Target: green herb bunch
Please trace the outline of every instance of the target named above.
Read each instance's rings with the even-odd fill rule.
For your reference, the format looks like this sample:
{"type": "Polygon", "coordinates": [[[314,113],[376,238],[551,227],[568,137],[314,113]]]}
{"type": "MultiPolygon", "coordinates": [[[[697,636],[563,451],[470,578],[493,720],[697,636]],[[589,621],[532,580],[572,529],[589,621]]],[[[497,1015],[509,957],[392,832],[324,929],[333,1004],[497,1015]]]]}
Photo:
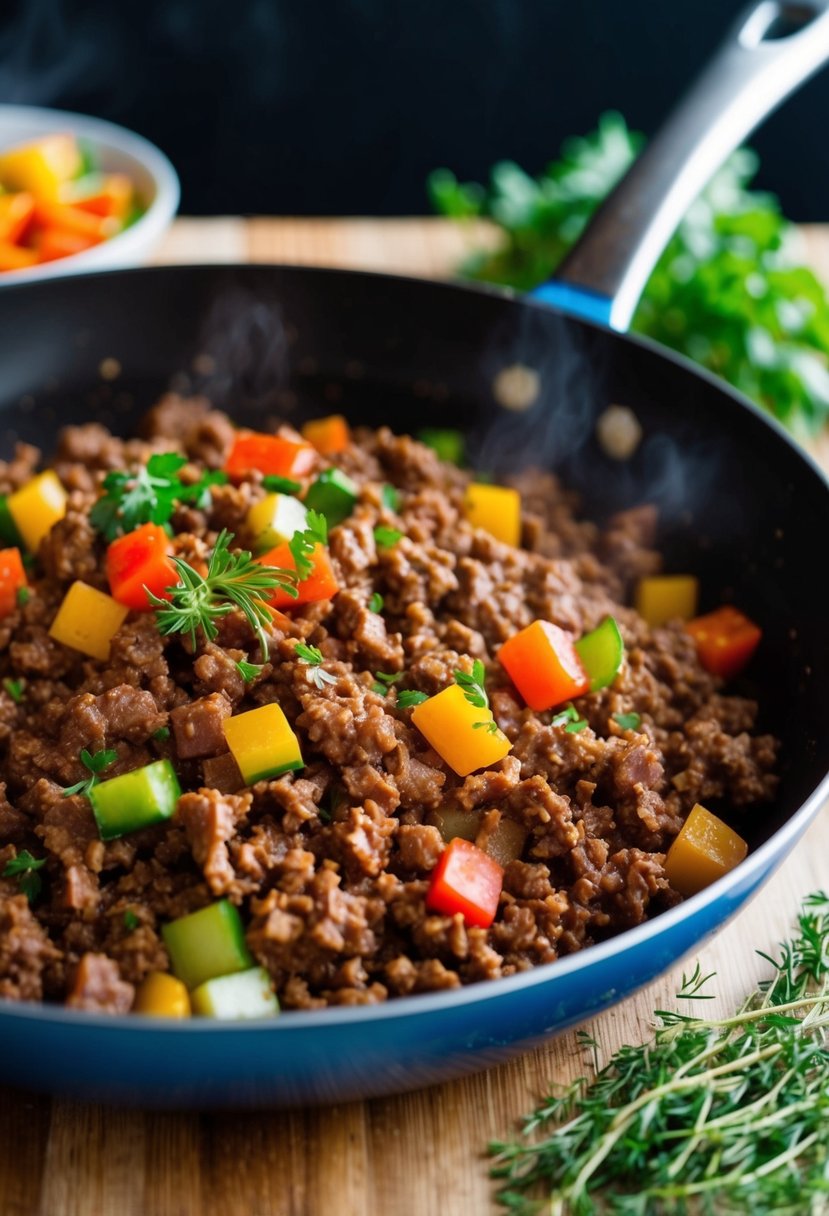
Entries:
{"type": "MultiPolygon", "coordinates": [[[[545,1100],[524,1122],[522,1139],[489,1145],[496,1162],[492,1174],[504,1182],[498,1197],[502,1205],[520,1216],[542,1211],[560,1216],[589,1216],[604,1212],[630,1216],[683,1216],[748,1213],[752,1216],[796,1216],[827,1211],[829,1189],[829,896],[819,892],[805,900],[796,934],[772,960],[773,977],[760,983],[734,1016],[709,1020],[677,1012],[657,1011],[658,1026],[651,1042],[619,1049],[591,1081],[581,1079],[545,1100]]],[[[709,979],[697,968],[677,995],[683,999],[711,999],[703,989],[709,979]]],[[[580,1041],[595,1050],[595,1043],[583,1034],[580,1041]]]]}
{"type": "MultiPolygon", "coordinates": [[[[814,433],[829,416],[829,299],[817,277],[798,260],[794,229],[781,214],[774,196],[748,189],[759,163],[753,151],[742,149],[733,154],[689,210],[653,272],[631,327],[683,353],[734,384],[798,433],[814,433]]],[[[502,238],[496,250],[477,253],[460,269],[468,277],[529,289],[549,278],[598,206],[634,160],[644,142],[616,113],[602,115],[597,130],[585,138],[572,139],[563,146],[561,157],[534,179],[511,161],[494,165],[489,187],[459,183],[448,170],[438,170],[428,179],[432,201],[443,214],[461,219],[485,216],[501,229],[502,238]]]]}
{"type": "Polygon", "coordinates": [[[207,471],[193,484],[184,484],[178,475],[187,463],[186,458],[173,452],[152,454],[146,464],[133,472],[120,470],[108,472],[103,482],[102,495],[90,510],[90,522],[111,542],[120,534],[129,532],[146,523],[168,524],[177,503],[191,503],[203,509],[210,505],[210,486],[227,482],[227,475],[221,471],[207,471]]]}

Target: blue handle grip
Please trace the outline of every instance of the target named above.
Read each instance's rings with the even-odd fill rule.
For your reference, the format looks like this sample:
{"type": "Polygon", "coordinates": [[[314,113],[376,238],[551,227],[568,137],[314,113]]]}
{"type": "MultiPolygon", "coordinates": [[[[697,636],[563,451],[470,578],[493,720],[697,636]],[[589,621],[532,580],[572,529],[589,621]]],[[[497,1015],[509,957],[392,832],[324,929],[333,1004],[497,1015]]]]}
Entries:
{"type": "Polygon", "coordinates": [[[570,315],[605,325],[611,326],[612,299],[587,289],[560,281],[551,280],[532,290],[529,294],[531,298],[559,309],[570,315]]]}

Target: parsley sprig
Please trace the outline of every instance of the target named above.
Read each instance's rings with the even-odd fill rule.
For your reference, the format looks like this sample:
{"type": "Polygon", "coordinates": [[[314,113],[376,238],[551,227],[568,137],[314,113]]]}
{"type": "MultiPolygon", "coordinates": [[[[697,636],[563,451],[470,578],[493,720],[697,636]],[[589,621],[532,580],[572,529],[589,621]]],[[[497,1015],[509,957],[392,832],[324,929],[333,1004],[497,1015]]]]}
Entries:
{"type": "Polygon", "coordinates": [[[264,657],[268,656],[268,643],[264,628],[272,619],[268,603],[271,592],[278,588],[293,597],[297,596],[296,577],[292,571],[261,564],[254,559],[249,551],[231,551],[229,547],[234,535],[224,529],[218,536],[208,566],[207,575],[203,576],[181,557],[172,558],[181,580],[177,586],[169,588],[171,600],[161,599],[148,591],[148,598],[155,608],[158,630],[165,636],[180,633],[188,635],[192,646],[196,647],[198,631],[208,641],[213,641],[218,634],[217,621],[238,609],[246,618],[258,641],[264,657]]]}
{"type": "Polygon", "coordinates": [[[376,545],[382,548],[393,548],[403,536],[403,532],[398,529],[383,525],[379,525],[374,528],[373,533],[376,545]]]}
{"type": "Polygon", "coordinates": [[[313,571],[313,564],[310,558],[318,544],[327,544],[327,521],[324,515],[310,508],[307,512],[306,528],[301,531],[295,532],[289,543],[289,549],[294,560],[298,580],[303,581],[308,578],[313,571]]]}
{"type": "Polygon", "coordinates": [[[338,681],[336,676],[323,670],[321,665],[324,660],[323,653],[316,647],[298,641],[295,645],[295,652],[299,661],[309,666],[305,678],[320,691],[327,685],[334,684],[338,681]]]}
{"type": "Polygon", "coordinates": [[[87,796],[93,787],[98,783],[99,775],[117,759],[117,751],[113,749],[102,749],[92,753],[85,748],[80,751],[80,761],[90,774],[90,776],[70,786],[63,789],[63,797],[66,798],[76,794],[87,796]]]}
{"type": "Polygon", "coordinates": [[[641,724],[641,716],[635,712],[614,714],[613,719],[622,730],[626,730],[637,731],[641,724]]]}
{"type": "Polygon", "coordinates": [[[34,902],[42,890],[42,879],[38,872],[46,863],[46,858],[37,859],[28,850],[21,850],[16,856],[8,861],[2,871],[2,877],[6,878],[17,877],[17,885],[21,893],[25,894],[30,904],[34,902]]]}
{"type": "Polygon", "coordinates": [[[561,711],[551,719],[551,725],[557,727],[564,725],[566,733],[578,733],[585,729],[588,725],[587,719],[581,718],[575,707],[570,703],[561,711]]]}
{"type": "Polygon", "coordinates": [[[24,701],[26,682],[24,678],[15,678],[5,677],[2,682],[3,689],[14,702],[19,705],[24,701]]]}
{"type": "Polygon", "coordinates": [[[454,670],[453,675],[456,684],[462,688],[466,700],[475,707],[489,709],[489,703],[488,696],[485,689],[485,682],[486,674],[484,665],[481,660],[477,659],[473,661],[472,674],[459,670],[454,670]]]}
{"type": "Polygon", "coordinates": [[[417,690],[400,690],[397,694],[397,704],[399,708],[412,708],[428,699],[428,695],[417,690]]]}
{"type": "Polygon", "coordinates": [[[250,683],[260,675],[265,665],[252,663],[246,660],[238,660],[235,665],[245,684],[250,683]]]}
{"type": "Polygon", "coordinates": [[[194,484],[184,484],[178,474],[187,463],[187,459],[174,452],[152,454],[146,464],[135,471],[114,470],[108,473],[103,482],[103,493],[90,511],[90,521],[111,543],[119,534],[129,532],[146,523],[167,524],[172,516],[176,503],[192,503],[201,508],[208,506],[210,501],[210,486],[227,482],[227,475],[220,471],[207,471],[194,484]]]}
{"type": "MultiPolygon", "coordinates": [[[[676,1213],[750,1213],[754,1216],[791,1216],[824,1210],[826,1195],[826,1163],[829,1150],[829,1053],[826,1048],[826,1028],[829,1021],[829,897],[821,892],[807,898],[798,918],[798,928],[774,958],[759,952],[774,968],[731,1017],[707,1019],[680,1011],[656,1011],[657,1029],[648,1043],[620,1048],[591,1081],[583,1078],[549,1096],[523,1122],[523,1137],[489,1145],[496,1163],[491,1173],[503,1183],[498,1199],[515,1216],[527,1216],[540,1210],[574,1214],[608,1212],[637,1216],[676,1213]]],[[[683,980],[679,1000],[707,999],[703,986],[711,979],[698,968],[683,980]]],[[[581,1033],[581,1045],[597,1050],[594,1041],[581,1033]]]]}
{"type": "Polygon", "coordinates": [[[374,682],[371,687],[372,691],[382,696],[386,696],[394,685],[403,679],[404,672],[394,673],[374,672],[374,682]]]}

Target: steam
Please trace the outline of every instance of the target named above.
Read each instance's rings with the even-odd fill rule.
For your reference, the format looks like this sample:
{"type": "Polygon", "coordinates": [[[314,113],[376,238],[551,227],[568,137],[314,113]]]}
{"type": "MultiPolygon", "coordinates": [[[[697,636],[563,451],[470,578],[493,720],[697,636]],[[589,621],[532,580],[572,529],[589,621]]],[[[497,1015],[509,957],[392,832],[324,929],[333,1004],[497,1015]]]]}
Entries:
{"type": "Polygon", "coordinates": [[[100,73],[94,26],[79,13],[73,16],[71,29],[61,0],[25,0],[20,4],[17,16],[0,29],[0,97],[6,103],[45,106],[57,103],[64,94],[75,90],[80,82],[87,87],[100,73]]]}

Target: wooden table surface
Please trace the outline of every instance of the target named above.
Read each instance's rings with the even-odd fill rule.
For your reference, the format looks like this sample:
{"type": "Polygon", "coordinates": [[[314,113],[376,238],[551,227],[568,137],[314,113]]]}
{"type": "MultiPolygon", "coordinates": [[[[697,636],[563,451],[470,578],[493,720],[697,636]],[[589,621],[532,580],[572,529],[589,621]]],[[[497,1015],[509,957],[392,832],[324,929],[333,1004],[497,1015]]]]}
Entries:
{"type": "MultiPolygon", "coordinates": [[[[89,1106],[0,1088],[0,1216],[359,1216],[464,1216],[495,1211],[483,1148],[489,1138],[504,1136],[547,1086],[579,1074],[585,1065],[571,1032],[512,1062],[460,1081],[389,1099],[291,1112],[150,1114],[89,1106]]],[[[472,239],[489,239],[488,233],[464,234],[438,220],[243,220],[239,219],[179,220],[159,253],[158,261],[276,261],[351,266],[445,277],[472,239]]],[[[755,948],[771,949],[787,933],[802,896],[829,883],[829,820],[825,808],[799,846],[758,898],[699,954],[705,971],[718,970],[719,1007],[732,1006],[768,967],[753,954],[755,948]]],[[[605,1052],[648,1035],[651,1010],[670,1004],[682,967],[586,1026],[605,1052]]],[[[829,272],[829,231],[817,228],[805,232],[810,259],[818,269],[829,272]]]]}

